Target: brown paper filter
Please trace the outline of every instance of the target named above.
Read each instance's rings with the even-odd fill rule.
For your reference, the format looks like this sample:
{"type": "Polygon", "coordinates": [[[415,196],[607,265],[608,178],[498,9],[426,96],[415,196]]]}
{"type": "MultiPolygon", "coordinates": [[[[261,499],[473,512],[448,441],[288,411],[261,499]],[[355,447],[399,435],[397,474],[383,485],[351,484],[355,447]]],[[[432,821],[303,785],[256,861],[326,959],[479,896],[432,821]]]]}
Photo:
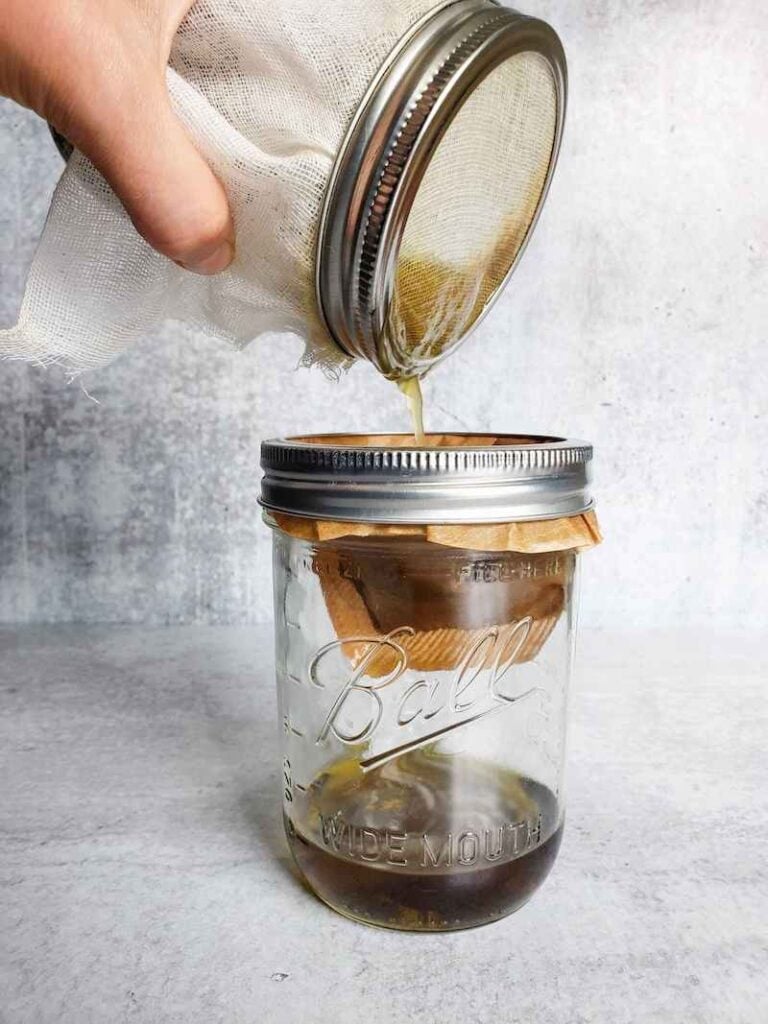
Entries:
{"type": "MultiPolygon", "coordinates": [[[[399,526],[321,521],[273,514],[277,525],[288,534],[320,545],[324,569],[320,579],[328,613],[338,638],[381,636],[407,625],[415,630],[414,635],[397,640],[407,652],[410,666],[420,672],[454,669],[475,641],[492,628],[498,628],[500,643],[511,641],[521,619],[531,617],[534,624],[516,658],[520,663],[534,659],[556,626],[565,605],[565,590],[567,585],[565,552],[586,550],[600,543],[601,535],[594,511],[572,518],[541,522],[458,526],[399,526]],[[483,582],[483,601],[468,602],[460,576],[446,568],[445,556],[453,550],[457,566],[480,555],[505,553],[503,573],[498,581],[483,582]]],[[[366,671],[372,677],[382,677],[391,671],[393,655],[384,653],[366,671]]],[[[349,643],[344,652],[356,664],[369,649],[366,643],[349,643]]]]}
{"type": "Polygon", "coordinates": [[[285,533],[304,540],[326,543],[342,539],[378,537],[384,538],[405,537],[418,538],[431,544],[467,551],[502,552],[517,552],[523,554],[536,554],[589,549],[602,543],[602,536],[595,511],[591,511],[578,516],[560,519],[502,524],[452,525],[395,525],[318,520],[277,513],[271,515],[285,533]]]}

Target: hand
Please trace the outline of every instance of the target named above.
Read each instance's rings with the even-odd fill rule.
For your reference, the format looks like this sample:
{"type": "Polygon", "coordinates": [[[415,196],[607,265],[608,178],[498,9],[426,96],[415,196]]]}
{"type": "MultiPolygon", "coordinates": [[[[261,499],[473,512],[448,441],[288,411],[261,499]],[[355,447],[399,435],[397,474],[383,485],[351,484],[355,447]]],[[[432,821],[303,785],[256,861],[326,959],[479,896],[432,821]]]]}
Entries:
{"type": "Polygon", "coordinates": [[[194,0],[0,0],[0,93],[36,111],[88,157],[112,185],[140,234],[156,249],[189,270],[205,274],[219,273],[234,257],[234,229],[225,192],[173,113],[166,88],[165,71],[174,35],[194,0]]]}

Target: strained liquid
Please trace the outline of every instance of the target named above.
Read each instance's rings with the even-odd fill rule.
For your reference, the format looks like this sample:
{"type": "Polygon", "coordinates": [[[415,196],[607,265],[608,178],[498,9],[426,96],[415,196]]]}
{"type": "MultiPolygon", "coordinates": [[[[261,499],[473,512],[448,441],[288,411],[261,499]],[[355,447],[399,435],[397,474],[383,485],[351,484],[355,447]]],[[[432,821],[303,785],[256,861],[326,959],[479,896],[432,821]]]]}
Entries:
{"type": "Polygon", "coordinates": [[[407,399],[413,434],[416,444],[423,446],[426,442],[423,408],[423,395],[420,380],[415,377],[398,381],[398,387],[407,399]]]}
{"type": "Polygon", "coordinates": [[[295,859],[315,892],[336,910],[355,919],[385,927],[422,931],[463,929],[489,923],[518,909],[543,882],[557,855],[562,833],[556,798],[544,785],[489,764],[419,749],[364,775],[354,760],[340,762],[319,776],[308,790],[303,811],[286,818],[286,829],[295,859]]]}

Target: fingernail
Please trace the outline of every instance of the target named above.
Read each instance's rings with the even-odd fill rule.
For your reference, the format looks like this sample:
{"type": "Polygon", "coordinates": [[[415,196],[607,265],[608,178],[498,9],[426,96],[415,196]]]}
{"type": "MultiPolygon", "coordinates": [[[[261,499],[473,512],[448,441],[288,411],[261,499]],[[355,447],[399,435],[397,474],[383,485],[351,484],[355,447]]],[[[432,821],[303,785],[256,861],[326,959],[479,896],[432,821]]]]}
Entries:
{"type": "Polygon", "coordinates": [[[227,268],[234,258],[235,252],[234,245],[229,241],[224,241],[211,253],[200,259],[184,261],[177,261],[179,266],[192,272],[208,276],[218,274],[227,268]]]}

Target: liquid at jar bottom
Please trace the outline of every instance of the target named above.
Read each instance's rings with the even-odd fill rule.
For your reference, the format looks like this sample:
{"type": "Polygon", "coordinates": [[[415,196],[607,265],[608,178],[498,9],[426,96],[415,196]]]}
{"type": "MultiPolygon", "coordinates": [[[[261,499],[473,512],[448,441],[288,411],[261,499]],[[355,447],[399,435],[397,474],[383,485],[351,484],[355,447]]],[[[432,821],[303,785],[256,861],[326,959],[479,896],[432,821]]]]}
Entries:
{"type": "Polygon", "coordinates": [[[285,830],[297,865],[315,893],[336,911],[361,922],[400,930],[443,931],[470,928],[496,921],[521,907],[544,881],[556,858],[563,832],[555,797],[546,787],[510,772],[464,771],[458,779],[449,779],[439,760],[436,765],[421,764],[418,783],[409,795],[407,783],[417,766],[386,767],[390,777],[351,782],[346,796],[338,783],[345,771],[325,773],[312,788],[316,800],[304,826],[286,815],[285,830]],[[310,824],[332,808],[339,808],[321,829],[310,824]]]}

